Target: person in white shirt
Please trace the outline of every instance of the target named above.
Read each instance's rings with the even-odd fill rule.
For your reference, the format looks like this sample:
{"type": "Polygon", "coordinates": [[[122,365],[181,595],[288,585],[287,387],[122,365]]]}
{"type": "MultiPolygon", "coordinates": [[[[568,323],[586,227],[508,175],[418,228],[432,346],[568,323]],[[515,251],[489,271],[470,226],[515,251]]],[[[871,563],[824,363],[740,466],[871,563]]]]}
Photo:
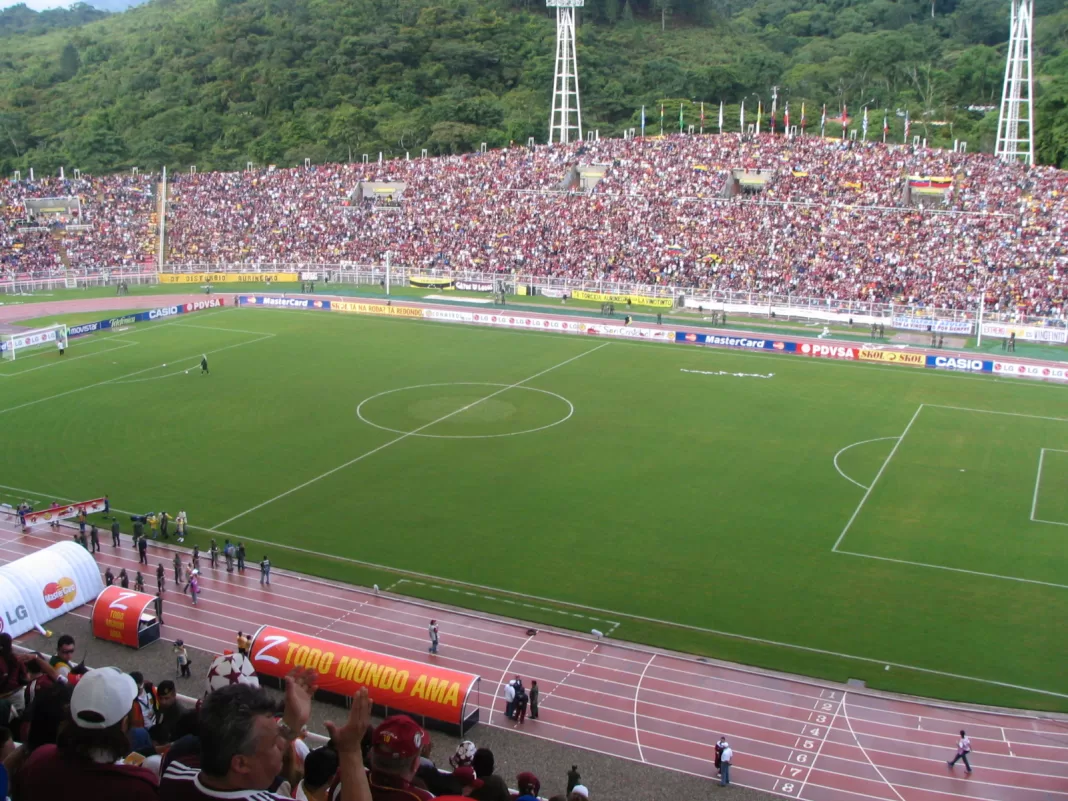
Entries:
{"type": "Polygon", "coordinates": [[[730,769],[733,758],[733,752],[729,744],[725,743],[721,754],[720,781],[720,786],[727,786],[730,782],[730,769]]]}
{"type": "Polygon", "coordinates": [[[514,684],[510,683],[505,684],[504,695],[506,702],[506,715],[510,720],[513,716],[515,703],[516,692],[514,684]]]}
{"type": "Polygon", "coordinates": [[[429,624],[428,633],[430,642],[429,653],[433,654],[437,654],[439,642],[439,630],[435,620],[431,619],[429,624]]]}
{"type": "Polygon", "coordinates": [[[968,756],[971,751],[971,743],[964,730],[961,730],[956,755],[952,761],[946,763],[951,768],[955,765],[958,760],[963,760],[968,774],[972,772],[968,756]]]}

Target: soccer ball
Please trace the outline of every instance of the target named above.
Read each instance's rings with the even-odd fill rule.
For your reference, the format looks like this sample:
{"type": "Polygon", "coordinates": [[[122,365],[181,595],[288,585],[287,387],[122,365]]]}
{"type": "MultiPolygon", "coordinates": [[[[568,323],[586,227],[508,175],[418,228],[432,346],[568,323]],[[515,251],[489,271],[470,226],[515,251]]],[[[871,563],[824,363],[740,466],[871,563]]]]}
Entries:
{"type": "Polygon", "coordinates": [[[258,679],[251,661],[246,657],[237,653],[218,656],[212,661],[207,674],[207,692],[211,692],[235,684],[249,684],[258,687],[258,679]]]}
{"type": "Polygon", "coordinates": [[[189,371],[187,370],[186,369],[185,374],[189,374],[189,371]]]}

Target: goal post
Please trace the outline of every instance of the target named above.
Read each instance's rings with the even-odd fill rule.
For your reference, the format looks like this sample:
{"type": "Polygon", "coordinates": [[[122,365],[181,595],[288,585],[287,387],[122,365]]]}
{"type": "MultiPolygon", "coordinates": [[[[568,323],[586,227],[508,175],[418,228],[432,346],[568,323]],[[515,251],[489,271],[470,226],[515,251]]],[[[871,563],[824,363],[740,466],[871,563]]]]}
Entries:
{"type": "Polygon", "coordinates": [[[66,348],[68,341],[68,328],[66,324],[55,324],[45,327],[17,333],[0,334],[0,358],[5,361],[13,361],[19,356],[31,351],[39,351],[46,348],[66,348]]]}

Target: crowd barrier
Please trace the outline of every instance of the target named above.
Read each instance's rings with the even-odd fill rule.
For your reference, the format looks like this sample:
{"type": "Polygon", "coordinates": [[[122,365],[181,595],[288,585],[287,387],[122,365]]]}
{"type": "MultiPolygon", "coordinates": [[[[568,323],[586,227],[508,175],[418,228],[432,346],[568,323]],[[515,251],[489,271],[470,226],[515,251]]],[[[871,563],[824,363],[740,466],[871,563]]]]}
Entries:
{"type": "Polygon", "coordinates": [[[783,339],[761,338],[646,327],[638,325],[600,324],[566,317],[537,317],[521,314],[386,305],[382,303],[240,295],[235,298],[236,305],[281,308],[297,308],[395,316],[535,331],[580,334],[748,350],[780,352],[818,358],[871,362],[963,372],[992,373],[1044,380],[1068,381],[1068,368],[958,356],[927,354],[912,350],[864,347],[822,342],[800,342],[783,339]]]}

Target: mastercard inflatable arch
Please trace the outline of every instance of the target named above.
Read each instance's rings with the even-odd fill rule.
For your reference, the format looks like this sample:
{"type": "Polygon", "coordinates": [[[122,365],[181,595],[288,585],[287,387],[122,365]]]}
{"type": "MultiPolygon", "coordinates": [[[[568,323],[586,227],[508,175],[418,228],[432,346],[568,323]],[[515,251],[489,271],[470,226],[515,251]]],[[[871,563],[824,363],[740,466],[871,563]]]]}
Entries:
{"type": "Polygon", "coordinates": [[[40,629],[49,621],[96,599],[104,587],[98,567],[92,556],[79,544],[69,541],[55,544],[0,567],[0,632],[16,637],[35,628],[40,629]]]}

